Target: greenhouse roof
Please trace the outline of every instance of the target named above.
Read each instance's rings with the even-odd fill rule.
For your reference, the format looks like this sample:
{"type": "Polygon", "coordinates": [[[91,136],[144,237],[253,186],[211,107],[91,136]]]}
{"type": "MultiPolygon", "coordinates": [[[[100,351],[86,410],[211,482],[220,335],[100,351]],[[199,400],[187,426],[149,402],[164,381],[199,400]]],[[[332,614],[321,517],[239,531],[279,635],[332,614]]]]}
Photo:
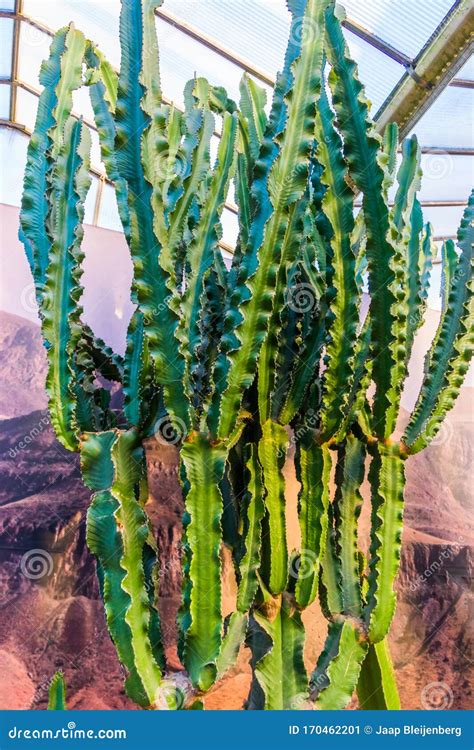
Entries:
{"type": "MultiPolygon", "coordinates": [[[[382,129],[385,122],[395,119],[401,124],[403,134],[416,133],[422,147],[423,187],[420,195],[426,220],[432,221],[438,238],[454,235],[473,181],[474,132],[472,120],[474,76],[472,7],[466,0],[345,0],[345,35],[372,104],[372,112],[382,129]]],[[[213,84],[225,86],[230,96],[238,99],[238,85],[245,70],[270,92],[276,72],[280,69],[289,29],[289,14],[284,0],[168,0],[155,12],[160,48],[163,90],[166,98],[180,107],[185,83],[196,74],[207,77],[213,84]]],[[[22,175],[28,137],[33,128],[40,88],[38,78],[41,61],[47,56],[52,33],[71,21],[96,42],[113,65],[119,66],[118,31],[120,0],[0,0],[0,131],[4,165],[0,186],[0,202],[12,205],[20,204],[22,175]]],[[[120,231],[113,187],[106,182],[96,133],[92,130],[93,145],[92,160],[94,177],[86,208],[86,223],[120,231]]],[[[233,203],[228,203],[223,216],[223,244],[232,248],[238,229],[233,203]]],[[[77,92],[73,109],[92,125],[93,118],[86,90],[77,92]]]]}

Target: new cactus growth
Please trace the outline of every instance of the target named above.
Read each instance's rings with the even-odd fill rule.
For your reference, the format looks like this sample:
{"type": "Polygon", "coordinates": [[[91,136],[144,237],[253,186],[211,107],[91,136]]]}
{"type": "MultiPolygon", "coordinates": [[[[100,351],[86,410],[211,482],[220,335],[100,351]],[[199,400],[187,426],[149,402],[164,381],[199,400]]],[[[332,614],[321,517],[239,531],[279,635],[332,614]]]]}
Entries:
{"type": "Polygon", "coordinates": [[[414,135],[403,143],[401,165],[396,169],[397,125],[378,136],[332,0],[287,0],[293,23],[284,62],[267,111],[265,92],[247,75],[242,79],[240,104],[200,77],[186,85],[183,111],[164,102],[161,89],[154,13],[158,0],[122,0],[120,27],[121,65],[118,75],[95,46],[71,25],[56,34],[41,72],[43,91],[28,152],[20,230],[35,283],[49,368],[47,382],[51,420],[59,440],[67,449],[79,452],[84,480],[93,493],[87,521],[88,546],[96,557],[108,628],[125,671],[127,694],[142,708],[201,706],[198,700],[234,663],[244,642],[251,648],[253,677],[247,708],[344,708],[357,689],[367,708],[399,706],[386,640],[395,609],[394,581],[400,556],[405,460],[429,444],[457,396],[472,353],[472,255],[474,196],[470,198],[454,245],[444,248],[443,306],[439,328],[427,356],[423,385],[402,439],[394,437],[413,339],[423,319],[433,254],[432,227],[423,224],[417,193],[421,181],[420,150],[414,135]],[[113,185],[134,271],[131,292],[135,310],[129,323],[125,356],[115,354],[83,323],[81,303],[82,224],[89,183],[89,130],[72,112],[72,93],[82,85],[89,90],[107,176],[113,185]],[[180,683],[167,668],[160,631],[156,545],[145,509],[148,482],[142,442],[154,434],[169,438],[171,432],[180,454],[179,470],[185,502],[179,654],[193,694],[179,700],[180,683]],[[303,659],[305,633],[301,613],[318,598],[328,622],[327,642],[310,675],[303,659]],[[299,490],[300,551],[287,548],[284,465],[294,445],[299,490]],[[239,233],[230,268],[220,253],[221,215],[232,182],[238,209],[239,233]],[[231,549],[238,585],[235,613],[224,622],[221,603],[222,545],[231,549]],[[371,487],[371,540],[365,556],[358,546],[358,523],[365,475],[371,487]],[[123,413],[114,412],[97,376],[120,382],[124,395],[123,413]],[[360,305],[366,279],[371,300],[363,321],[360,305]],[[209,149],[216,128],[221,136],[214,162],[209,149]],[[388,189],[396,182],[394,206],[388,204],[388,189]],[[356,217],[353,200],[360,193],[363,206],[356,217]],[[335,466],[335,492],[329,479],[335,466]]]}

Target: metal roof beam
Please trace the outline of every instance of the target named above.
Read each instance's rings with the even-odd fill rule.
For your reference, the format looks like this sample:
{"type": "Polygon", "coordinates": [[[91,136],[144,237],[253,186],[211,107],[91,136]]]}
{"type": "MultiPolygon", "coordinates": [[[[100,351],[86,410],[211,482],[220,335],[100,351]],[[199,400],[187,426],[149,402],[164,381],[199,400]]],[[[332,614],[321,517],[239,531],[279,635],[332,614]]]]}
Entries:
{"type": "Polygon", "coordinates": [[[402,52],[394,47],[384,40],[368,30],[360,24],[346,17],[341,23],[346,29],[384,54],[405,67],[412,65],[413,60],[402,52]]]}
{"type": "Polygon", "coordinates": [[[400,129],[400,136],[404,138],[471,55],[474,48],[474,7],[471,0],[459,0],[452,8],[429,41],[415,59],[412,66],[394,89],[388,99],[382,106],[376,116],[378,132],[382,132],[388,123],[397,122],[400,129]]]}
{"type": "MultiPolygon", "coordinates": [[[[22,10],[23,0],[15,0],[14,8],[13,33],[12,51],[11,70],[11,78],[14,82],[18,77],[20,44],[19,40],[20,30],[20,22],[18,18],[22,10]]],[[[13,122],[16,118],[16,103],[17,99],[16,94],[16,87],[12,85],[10,96],[10,118],[13,122]]]]}
{"type": "Polygon", "coordinates": [[[422,154],[432,154],[460,156],[474,156],[474,148],[464,147],[460,147],[426,146],[421,149],[422,154]]]}
{"type": "Polygon", "coordinates": [[[468,88],[470,89],[474,88],[474,80],[469,79],[453,78],[455,79],[451,80],[449,85],[456,87],[464,88],[468,88]]]}
{"type": "MultiPolygon", "coordinates": [[[[462,207],[467,205],[467,200],[421,200],[420,203],[421,207],[435,207],[439,208],[454,207],[462,207]]],[[[360,208],[363,204],[355,202],[355,207],[360,208]]],[[[395,204],[391,201],[388,205],[392,206],[395,204]]]]}

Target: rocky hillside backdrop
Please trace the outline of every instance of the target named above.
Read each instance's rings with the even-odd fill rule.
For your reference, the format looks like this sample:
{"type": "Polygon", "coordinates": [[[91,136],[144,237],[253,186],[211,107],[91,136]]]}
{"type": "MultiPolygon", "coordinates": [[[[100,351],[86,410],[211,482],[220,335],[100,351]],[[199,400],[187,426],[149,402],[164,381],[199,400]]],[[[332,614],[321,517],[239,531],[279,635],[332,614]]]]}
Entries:
{"type": "MultiPolygon", "coordinates": [[[[0,312],[0,559],[0,709],[45,708],[49,679],[59,667],[65,672],[71,709],[131,708],[122,688],[122,674],[105,626],[102,605],[98,597],[94,563],[86,549],[84,522],[89,496],[81,481],[76,457],[64,451],[55,439],[45,411],[44,380],[45,362],[38,327],[16,316],[0,312]]],[[[474,519],[470,478],[473,444],[472,397],[467,388],[433,446],[409,462],[403,555],[398,583],[399,605],[390,640],[404,708],[467,708],[471,706],[472,664],[472,550],[474,542],[474,519]]],[[[176,669],[180,668],[174,646],[174,619],[179,597],[179,549],[181,502],[173,447],[164,448],[152,440],[147,446],[150,481],[149,513],[156,531],[161,557],[161,606],[169,659],[176,669]]],[[[206,708],[241,708],[251,680],[245,652],[228,678],[206,698],[206,708]]],[[[325,623],[315,605],[304,614],[309,635],[306,656],[310,670],[324,639],[325,623]]],[[[290,543],[298,544],[296,513],[297,484],[291,460],[287,464],[290,543]]],[[[225,573],[225,610],[231,611],[235,594],[235,582],[224,551],[225,573]]]]}

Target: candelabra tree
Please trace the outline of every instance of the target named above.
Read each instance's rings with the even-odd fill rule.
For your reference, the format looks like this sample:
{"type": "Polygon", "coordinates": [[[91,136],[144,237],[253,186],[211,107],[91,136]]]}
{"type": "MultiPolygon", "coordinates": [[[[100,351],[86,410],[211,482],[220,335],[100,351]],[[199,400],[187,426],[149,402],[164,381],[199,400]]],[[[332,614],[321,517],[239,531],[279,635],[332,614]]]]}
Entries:
{"type": "Polygon", "coordinates": [[[84,481],[93,493],[87,521],[87,542],[96,559],[108,628],[125,671],[127,693],[140,707],[201,707],[201,697],[235,661],[244,642],[250,648],[253,678],[247,708],[344,708],[357,688],[363,706],[398,708],[398,697],[386,640],[395,607],[394,581],[400,557],[405,461],[429,444],[457,396],[472,353],[471,273],[474,199],[471,195],[454,245],[448,241],[443,248],[443,306],[438,330],[427,354],[421,391],[402,438],[394,437],[412,346],[425,311],[434,248],[430,224],[425,226],[417,194],[421,181],[420,150],[415,136],[404,141],[399,167],[397,125],[388,126],[382,139],[376,134],[355,62],[351,59],[331,0],[288,0],[291,28],[284,63],[267,110],[265,92],[247,74],[242,78],[238,105],[220,88],[197,76],[185,88],[183,110],[163,100],[154,16],[158,0],[122,0],[120,27],[121,63],[118,75],[94,44],[72,25],[57,32],[41,71],[42,94],[27,157],[20,232],[33,275],[48,361],[47,387],[51,420],[60,443],[79,454],[84,481]],[[134,305],[123,357],[111,351],[85,323],[81,305],[84,204],[90,185],[90,132],[72,112],[73,91],[88,87],[108,180],[114,185],[118,208],[133,265],[131,296],[134,305]],[[157,549],[146,511],[147,475],[142,442],[152,436],[176,443],[184,502],[179,655],[192,690],[182,692],[182,680],[168,671],[159,628],[157,549]],[[326,644],[310,675],[304,658],[305,632],[301,615],[317,598],[329,623],[326,644]],[[284,465],[293,448],[299,486],[298,509],[301,549],[288,550],[284,465]],[[220,247],[222,210],[233,186],[240,230],[231,263],[224,262],[220,247]],[[230,548],[238,587],[234,614],[224,620],[221,603],[223,545],[230,548]],[[365,473],[370,484],[371,522],[370,546],[361,550],[358,524],[365,473]],[[123,411],[112,410],[104,380],[120,382],[124,397],[123,411]],[[370,305],[364,317],[360,303],[367,283],[370,305]],[[359,214],[354,211],[355,195],[362,196],[359,214]]]}

